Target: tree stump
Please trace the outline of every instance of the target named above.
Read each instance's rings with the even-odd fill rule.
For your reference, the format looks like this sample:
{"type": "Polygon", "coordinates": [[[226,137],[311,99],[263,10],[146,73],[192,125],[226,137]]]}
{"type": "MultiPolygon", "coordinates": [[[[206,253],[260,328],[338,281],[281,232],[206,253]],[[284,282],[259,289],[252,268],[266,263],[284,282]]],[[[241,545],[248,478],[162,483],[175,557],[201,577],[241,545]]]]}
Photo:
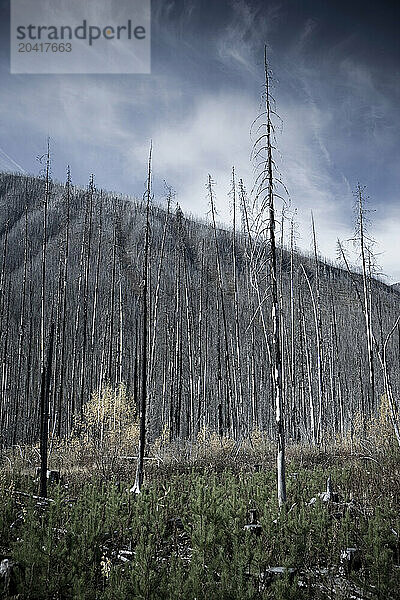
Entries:
{"type": "Polygon", "coordinates": [[[253,508],[254,509],[249,509],[249,523],[244,526],[244,530],[252,533],[258,536],[260,535],[262,531],[262,527],[258,520],[258,513],[257,509],[253,508]]]}
{"type": "Polygon", "coordinates": [[[347,576],[353,571],[358,571],[361,567],[361,554],[359,549],[355,547],[349,547],[342,550],[340,557],[341,566],[347,576]]]}
{"type": "Polygon", "coordinates": [[[15,563],[10,559],[6,558],[0,561],[0,579],[3,584],[3,594],[7,597],[12,596],[16,594],[15,573],[15,563]]]}
{"type": "MultiPolygon", "coordinates": [[[[57,470],[47,470],[46,473],[46,477],[49,484],[49,485],[56,484],[60,483],[60,472],[57,470]]],[[[36,471],[36,479],[40,481],[41,468],[37,466],[36,471]]]]}

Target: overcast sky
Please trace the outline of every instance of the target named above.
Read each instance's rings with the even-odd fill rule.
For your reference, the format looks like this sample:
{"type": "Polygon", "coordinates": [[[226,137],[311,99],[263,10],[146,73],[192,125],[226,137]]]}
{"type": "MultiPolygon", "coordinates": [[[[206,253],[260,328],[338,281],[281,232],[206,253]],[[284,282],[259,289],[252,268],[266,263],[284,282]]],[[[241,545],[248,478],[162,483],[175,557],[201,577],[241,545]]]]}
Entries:
{"type": "Polygon", "coordinates": [[[152,4],[152,74],[144,75],[9,75],[9,1],[0,0],[0,167],[37,174],[40,170],[36,157],[44,153],[47,135],[51,136],[54,160],[53,176],[63,181],[66,167],[70,163],[74,182],[85,186],[91,173],[95,173],[97,186],[140,197],[143,193],[149,140],[153,138],[155,188],[160,199],[164,179],[176,190],[178,201],[185,211],[204,217],[208,209],[205,185],[208,172],[214,177],[220,221],[229,222],[229,182],[232,165],[250,189],[252,180],[250,125],[259,112],[263,78],[263,45],[267,42],[273,77],[273,93],[283,125],[276,138],[280,153],[279,166],[299,222],[299,248],[310,248],[310,210],[314,212],[321,254],[335,258],[336,238],[347,239],[352,236],[352,193],[358,181],[367,186],[373,209],[371,230],[378,243],[379,261],[390,282],[400,281],[400,173],[399,166],[400,132],[400,52],[399,33],[400,11],[398,2],[325,1],[185,0],[154,0],[152,4]]]}

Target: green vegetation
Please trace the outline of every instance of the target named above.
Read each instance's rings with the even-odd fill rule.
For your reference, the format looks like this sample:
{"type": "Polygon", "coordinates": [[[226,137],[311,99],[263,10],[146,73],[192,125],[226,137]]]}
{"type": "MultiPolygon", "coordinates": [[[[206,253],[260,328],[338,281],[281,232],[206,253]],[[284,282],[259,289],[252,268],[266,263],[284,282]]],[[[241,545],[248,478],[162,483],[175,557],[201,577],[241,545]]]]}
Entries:
{"type": "Polygon", "coordinates": [[[399,510],[400,488],[398,455],[387,455],[384,462],[347,455],[338,456],[313,451],[299,460],[294,450],[289,456],[287,510],[280,513],[277,506],[273,463],[256,473],[240,459],[219,472],[199,465],[173,473],[166,466],[148,468],[144,491],[138,496],[127,492],[128,483],[101,480],[98,473],[84,483],[81,474],[49,489],[53,502],[44,504],[36,499],[16,493],[16,489],[35,492],[36,488],[32,478],[22,472],[14,475],[14,485],[4,470],[1,485],[0,530],[2,555],[15,561],[9,596],[16,593],[20,599],[78,598],[83,599],[173,599],[338,598],[350,597],[396,599],[400,588],[400,521],[399,510]],[[346,572],[340,564],[340,554],[347,547],[357,547],[360,558],[360,568],[346,572]],[[332,479],[333,490],[339,494],[339,502],[323,502],[317,495],[325,490],[328,474],[332,479]],[[244,530],[254,507],[262,529],[259,536],[244,530]],[[276,566],[297,570],[280,576],[270,574],[267,569],[276,566]]]}

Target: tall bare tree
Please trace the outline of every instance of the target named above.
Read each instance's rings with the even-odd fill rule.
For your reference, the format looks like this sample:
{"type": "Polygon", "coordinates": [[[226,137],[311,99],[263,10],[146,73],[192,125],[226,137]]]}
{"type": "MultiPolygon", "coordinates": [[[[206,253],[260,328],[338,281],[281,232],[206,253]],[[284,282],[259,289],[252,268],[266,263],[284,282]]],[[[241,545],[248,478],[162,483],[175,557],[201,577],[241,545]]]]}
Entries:
{"type": "Polygon", "coordinates": [[[150,241],[150,204],[152,192],[152,144],[151,142],[148,161],[147,183],[145,196],[146,200],[146,214],[145,237],[143,261],[142,302],[142,354],[141,377],[140,421],[140,426],[139,443],[137,465],[135,483],[130,491],[139,494],[142,490],[144,471],[144,461],[146,438],[146,423],[148,362],[147,358],[148,350],[147,346],[148,342],[148,280],[150,241]]]}
{"type": "Polygon", "coordinates": [[[45,497],[47,496],[47,478],[48,444],[48,436],[49,400],[52,364],[54,337],[54,323],[51,323],[46,364],[43,364],[41,383],[40,414],[40,459],[41,463],[40,472],[40,496],[45,497]]]}
{"type": "Polygon", "coordinates": [[[363,283],[363,294],[364,312],[367,344],[369,375],[369,397],[371,407],[375,407],[375,395],[373,349],[372,316],[371,311],[369,287],[369,271],[368,266],[370,250],[369,249],[365,232],[365,199],[363,193],[363,189],[358,182],[356,193],[358,216],[358,220],[357,224],[358,230],[361,259],[363,283]]]}
{"type": "Polygon", "coordinates": [[[285,437],[283,407],[282,364],[281,349],[281,314],[278,293],[277,262],[276,240],[275,231],[276,226],[275,209],[274,170],[272,135],[273,130],[270,85],[270,78],[268,69],[267,50],[265,45],[264,52],[265,96],[265,133],[262,137],[263,141],[261,147],[265,152],[262,175],[258,189],[258,195],[261,199],[261,210],[266,203],[268,214],[268,227],[269,257],[268,266],[270,282],[271,300],[271,319],[273,328],[271,350],[271,371],[275,401],[275,412],[277,443],[277,489],[278,503],[281,508],[286,502],[285,450],[285,437]]]}

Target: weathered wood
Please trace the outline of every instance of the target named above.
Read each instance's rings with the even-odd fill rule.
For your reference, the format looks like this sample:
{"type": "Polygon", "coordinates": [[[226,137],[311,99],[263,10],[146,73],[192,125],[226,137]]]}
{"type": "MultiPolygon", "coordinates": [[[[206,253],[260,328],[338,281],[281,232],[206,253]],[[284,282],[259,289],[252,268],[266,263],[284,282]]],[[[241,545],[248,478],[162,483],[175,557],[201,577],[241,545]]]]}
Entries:
{"type": "Polygon", "coordinates": [[[150,227],[150,207],[152,175],[152,143],[149,152],[146,200],[146,218],[145,241],[143,265],[142,315],[142,358],[140,416],[140,428],[138,458],[137,465],[135,483],[130,491],[139,494],[143,483],[144,472],[143,468],[144,462],[146,430],[146,412],[147,406],[148,360],[147,356],[148,332],[148,296],[149,273],[150,227]]]}
{"type": "Polygon", "coordinates": [[[340,556],[341,567],[347,575],[354,571],[358,571],[361,567],[361,554],[359,549],[355,547],[348,547],[343,549],[340,556]]]}
{"type": "Polygon", "coordinates": [[[4,558],[0,563],[0,579],[3,583],[3,592],[2,597],[7,597],[14,596],[16,592],[15,580],[15,571],[16,563],[8,558],[4,558]]]}
{"type": "Polygon", "coordinates": [[[278,502],[280,509],[286,502],[285,450],[285,431],[283,413],[283,396],[281,342],[280,338],[281,328],[281,317],[278,296],[276,250],[275,230],[276,222],[275,216],[273,158],[272,153],[272,130],[269,81],[269,76],[267,58],[267,50],[265,45],[264,54],[265,82],[266,135],[266,150],[267,154],[265,178],[268,192],[268,205],[269,223],[268,227],[270,256],[269,262],[270,286],[272,298],[271,309],[271,318],[273,326],[272,359],[271,364],[273,387],[275,399],[275,411],[277,438],[277,490],[278,502]]]}
{"type": "MultiPolygon", "coordinates": [[[[49,485],[61,483],[60,482],[60,472],[57,470],[47,470],[46,473],[46,477],[49,485]]],[[[41,476],[41,467],[37,467],[36,470],[36,477],[40,482],[41,476]]]]}
{"type": "Polygon", "coordinates": [[[258,536],[260,535],[262,531],[262,527],[259,521],[258,520],[258,513],[257,509],[253,508],[249,510],[249,523],[244,526],[244,530],[248,532],[252,533],[258,536]]]}
{"type": "Polygon", "coordinates": [[[45,497],[47,496],[47,472],[48,450],[48,428],[49,406],[49,398],[51,375],[54,337],[54,323],[51,324],[48,351],[46,364],[42,370],[41,396],[40,403],[40,457],[41,461],[40,474],[40,496],[45,497]]]}

